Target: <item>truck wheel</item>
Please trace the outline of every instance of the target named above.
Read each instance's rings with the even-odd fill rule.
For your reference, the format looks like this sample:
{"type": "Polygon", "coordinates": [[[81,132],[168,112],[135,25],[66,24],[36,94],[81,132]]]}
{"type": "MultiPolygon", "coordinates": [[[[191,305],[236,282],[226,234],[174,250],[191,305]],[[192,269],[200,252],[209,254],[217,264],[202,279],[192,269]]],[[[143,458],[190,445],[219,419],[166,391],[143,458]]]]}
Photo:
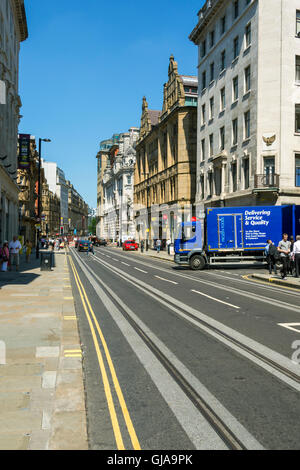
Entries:
{"type": "Polygon", "coordinates": [[[206,264],[204,257],[200,255],[194,255],[190,260],[190,268],[193,270],[203,270],[206,264]]]}

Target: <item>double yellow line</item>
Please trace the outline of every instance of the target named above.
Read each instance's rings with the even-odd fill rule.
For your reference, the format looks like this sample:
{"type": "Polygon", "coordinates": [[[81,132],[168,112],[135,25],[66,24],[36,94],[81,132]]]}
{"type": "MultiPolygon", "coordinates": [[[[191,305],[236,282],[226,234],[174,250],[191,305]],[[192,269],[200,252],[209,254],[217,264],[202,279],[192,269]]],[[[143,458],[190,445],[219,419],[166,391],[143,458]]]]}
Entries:
{"type": "Polygon", "coordinates": [[[82,302],[91,331],[96,351],[106,397],[114,434],[118,450],[125,450],[124,444],[116,411],[113,399],[110,385],[100,347],[94,325],[95,324],[96,329],[100,338],[105,354],[114,386],[128,431],[134,450],[141,450],[141,448],[127,408],[122,391],[119,384],[113,363],[104,337],[96,317],[92,308],[73,261],[70,256],[70,262],[76,283],[82,302]]]}

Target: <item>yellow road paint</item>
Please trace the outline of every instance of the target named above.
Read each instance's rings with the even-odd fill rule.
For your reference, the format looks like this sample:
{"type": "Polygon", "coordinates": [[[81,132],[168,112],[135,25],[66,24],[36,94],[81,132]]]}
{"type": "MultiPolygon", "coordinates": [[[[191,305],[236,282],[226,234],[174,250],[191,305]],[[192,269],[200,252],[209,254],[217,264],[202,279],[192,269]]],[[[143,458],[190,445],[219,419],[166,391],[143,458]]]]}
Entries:
{"type": "Polygon", "coordinates": [[[299,294],[299,289],[286,286],[282,286],[282,285],[277,283],[271,278],[270,277],[268,281],[253,279],[251,274],[246,275],[242,276],[242,278],[251,282],[260,283],[258,284],[268,285],[272,284],[280,288],[298,292],[299,294]],[[249,280],[249,276],[251,277],[249,280]]]}
{"type": "MultiPolygon", "coordinates": [[[[98,322],[85,291],[80,279],[78,273],[77,273],[80,284],[85,296],[88,305],[94,321],[102,343],[106,356],[113,381],[122,411],[133,446],[135,450],[141,450],[141,448],[134,428],[130,417],[128,409],[126,405],[124,397],[118,381],[114,366],[103,334],[98,322]]],[[[72,259],[72,266],[74,264],[72,259]]],[[[76,269],[74,265],[75,270],[76,269]]]]}
{"type": "Polygon", "coordinates": [[[75,349],[73,350],[64,350],[64,353],[81,353],[81,349],[75,349]]]}
{"type": "Polygon", "coordinates": [[[65,354],[64,357],[69,358],[82,358],[82,354],[77,353],[75,354],[65,354]]]}
{"type": "Polygon", "coordinates": [[[64,300],[73,300],[73,297],[64,297],[64,300]]]}
{"type": "Polygon", "coordinates": [[[64,316],[64,320],[77,320],[77,317],[75,316],[64,316]]]}
{"type": "Polygon", "coordinates": [[[79,277],[76,269],[72,259],[71,260],[71,265],[73,272],[75,280],[82,302],[91,331],[97,356],[104,387],[105,394],[108,405],[111,420],[114,434],[117,445],[118,450],[125,450],[125,449],[115,408],[113,400],[110,386],[105,367],[102,355],[93,324],[90,316],[88,310],[87,305],[84,298],[78,281],[79,277]]]}

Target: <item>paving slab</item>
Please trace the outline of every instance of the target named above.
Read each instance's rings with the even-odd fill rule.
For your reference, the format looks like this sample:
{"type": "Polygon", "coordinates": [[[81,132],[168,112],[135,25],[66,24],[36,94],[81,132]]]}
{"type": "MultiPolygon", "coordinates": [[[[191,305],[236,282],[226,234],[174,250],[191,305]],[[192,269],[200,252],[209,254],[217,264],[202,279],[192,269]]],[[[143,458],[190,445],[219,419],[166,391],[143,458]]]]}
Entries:
{"type": "Polygon", "coordinates": [[[0,364],[0,450],[51,450],[88,449],[88,443],[82,362],[81,358],[65,358],[65,351],[72,348],[81,350],[76,320],[66,321],[65,316],[75,316],[75,309],[65,251],[60,251],[55,258],[55,267],[52,272],[40,271],[39,262],[33,258],[30,265],[21,262],[20,272],[0,273],[0,340],[5,346],[5,364],[0,364]]]}

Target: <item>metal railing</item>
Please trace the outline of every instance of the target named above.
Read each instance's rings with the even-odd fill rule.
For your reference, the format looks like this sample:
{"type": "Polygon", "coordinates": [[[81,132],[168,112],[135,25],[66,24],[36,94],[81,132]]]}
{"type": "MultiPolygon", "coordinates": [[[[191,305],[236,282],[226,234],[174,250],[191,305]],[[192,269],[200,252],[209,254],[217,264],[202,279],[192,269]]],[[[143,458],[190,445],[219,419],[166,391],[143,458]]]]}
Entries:
{"type": "Polygon", "coordinates": [[[277,174],[264,174],[262,175],[255,175],[255,179],[254,182],[255,188],[269,188],[267,187],[274,188],[279,188],[279,175],[277,174]]]}

